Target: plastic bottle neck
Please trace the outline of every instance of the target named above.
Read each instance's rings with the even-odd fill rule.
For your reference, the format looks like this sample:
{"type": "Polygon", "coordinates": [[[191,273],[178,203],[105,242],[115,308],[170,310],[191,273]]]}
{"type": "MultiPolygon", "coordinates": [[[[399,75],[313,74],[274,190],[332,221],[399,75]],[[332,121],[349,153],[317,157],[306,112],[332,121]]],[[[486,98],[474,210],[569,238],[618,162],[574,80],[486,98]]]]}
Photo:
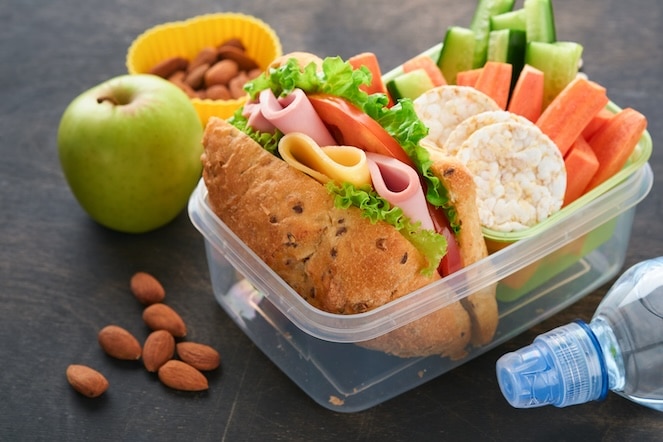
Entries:
{"type": "Polygon", "coordinates": [[[608,391],[608,375],[600,344],[590,327],[581,320],[555,329],[537,337],[532,344],[512,353],[505,354],[497,363],[497,377],[503,394],[513,407],[528,408],[550,405],[562,407],[605,398],[608,391]]]}
{"type": "Polygon", "coordinates": [[[624,388],[625,382],[625,367],[619,343],[610,324],[605,317],[599,315],[594,317],[588,325],[594,336],[599,343],[603,358],[605,368],[608,378],[608,389],[614,391],[620,391],[624,388]]]}

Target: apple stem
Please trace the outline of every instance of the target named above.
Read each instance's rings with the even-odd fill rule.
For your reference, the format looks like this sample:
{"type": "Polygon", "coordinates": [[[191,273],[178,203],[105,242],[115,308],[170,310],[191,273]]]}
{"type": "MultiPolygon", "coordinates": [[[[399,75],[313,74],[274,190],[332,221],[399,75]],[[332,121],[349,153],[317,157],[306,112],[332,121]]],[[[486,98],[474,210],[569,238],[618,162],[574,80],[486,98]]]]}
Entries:
{"type": "Polygon", "coordinates": [[[110,96],[104,96],[97,98],[97,102],[100,104],[106,101],[107,101],[114,105],[118,105],[119,104],[117,100],[114,97],[110,96]]]}

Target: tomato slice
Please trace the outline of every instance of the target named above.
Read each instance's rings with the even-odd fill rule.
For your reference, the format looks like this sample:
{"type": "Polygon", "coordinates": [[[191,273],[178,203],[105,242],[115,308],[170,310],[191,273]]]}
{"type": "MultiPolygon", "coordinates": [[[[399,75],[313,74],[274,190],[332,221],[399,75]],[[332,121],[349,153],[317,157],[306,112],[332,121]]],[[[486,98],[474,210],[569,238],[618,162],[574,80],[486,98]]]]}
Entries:
{"type": "Polygon", "coordinates": [[[459,270],[463,267],[462,259],[458,243],[454,234],[442,210],[433,206],[428,203],[428,207],[436,232],[444,235],[447,241],[447,253],[442,259],[438,267],[438,273],[443,277],[451,274],[459,270]]]}
{"type": "Polygon", "coordinates": [[[414,167],[413,163],[397,141],[378,123],[358,108],[342,98],[326,94],[314,94],[308,96],[310,102],[321,119],[330,131],[332,135],[339,144],[358,147],[366,151],[386,155],[397,159],[409,165],[414,167]]]}

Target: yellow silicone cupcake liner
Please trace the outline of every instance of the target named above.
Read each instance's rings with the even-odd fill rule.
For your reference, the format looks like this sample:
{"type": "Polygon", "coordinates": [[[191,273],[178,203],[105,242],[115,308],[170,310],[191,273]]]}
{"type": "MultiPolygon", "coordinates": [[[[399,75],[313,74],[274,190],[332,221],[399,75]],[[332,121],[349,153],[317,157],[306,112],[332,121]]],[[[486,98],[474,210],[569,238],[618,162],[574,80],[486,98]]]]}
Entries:
{"type": "MultiPolygon", "coordinates": [[[[192,60],[204,46],[216,46],[232,38],[239,38],[245,46],[246,52],[263,70],[276,58],[282,55],[282,46],[276,33],[268,24],[255,17],[240,13],[216,13],[194,17],[186,20],[161,24],[147,30],[137,37],[128,49],[126,64],[129,74],[145,73],[158,63],[170,57],[179,56],[192,60]]],[[[245,102],[245,98],[228,100],[218,100],[191,98],[192,102],[197,111],[202,124],[205,125],[212,115],[227,119],[245,102]]]]}

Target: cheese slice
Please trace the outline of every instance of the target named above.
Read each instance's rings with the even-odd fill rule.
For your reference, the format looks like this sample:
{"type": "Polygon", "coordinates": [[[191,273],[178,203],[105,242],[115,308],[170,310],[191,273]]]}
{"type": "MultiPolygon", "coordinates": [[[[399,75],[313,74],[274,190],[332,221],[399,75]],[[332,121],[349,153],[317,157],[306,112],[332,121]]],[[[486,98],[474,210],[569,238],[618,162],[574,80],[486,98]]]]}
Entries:
{"type": "Polygon", "coordinates": [[[351,146],[338,146],[334,145],[321,147],[308,135],[294,131],[283,136],[278,145],[279,155],[291,166],[309,175],[323,184],[331,180],[338,183],[348,182],[358,187],[369,184],[371,180],[365,152],[358,148],[351,146]]]}

